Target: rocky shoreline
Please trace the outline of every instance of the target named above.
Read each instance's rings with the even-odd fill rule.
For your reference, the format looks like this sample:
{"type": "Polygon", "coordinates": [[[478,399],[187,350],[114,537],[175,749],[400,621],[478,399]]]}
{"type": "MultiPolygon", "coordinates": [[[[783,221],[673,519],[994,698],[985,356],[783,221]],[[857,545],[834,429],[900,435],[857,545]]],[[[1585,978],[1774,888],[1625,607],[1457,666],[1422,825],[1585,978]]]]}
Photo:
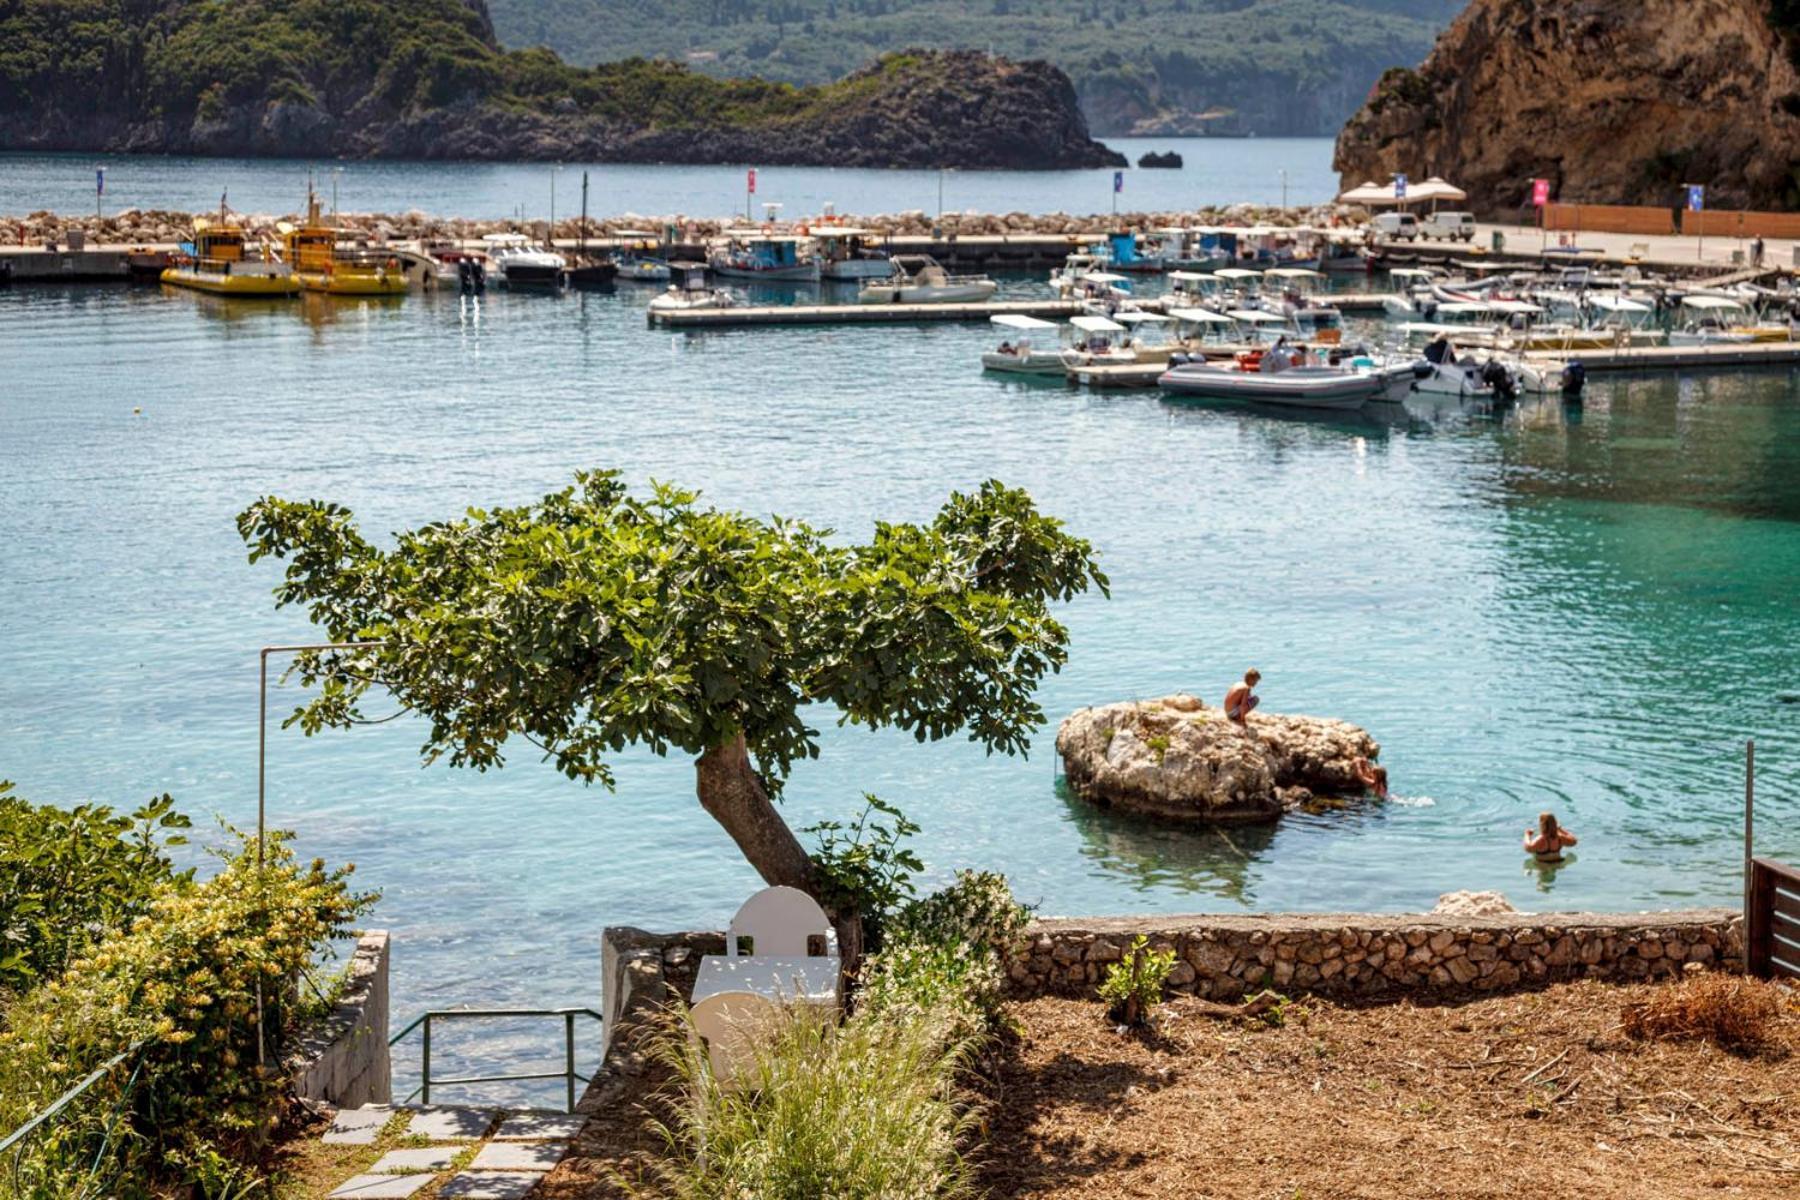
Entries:
{"type": "MultiPolygon", "coordinates": [[[[1132,212],[1117,214],[946,214],[940,219],[918,210],[844,217],[844,223],[885,235],[922,236],[938,231],[957,236],[1078,236],[1122,230],[1142,231],[1181,225],[1351,226],[1366,222],[1367,212],[1354,206],[1334,205],[1283,208],[1245,203],[1179,212],[1132,212]]],[[[0,216],[0,245],[35,245],[79,229],[90,242],[109,244],[165,244],[189,239],[194,217],[213,215],[207,212],[126,209],[100,218],[91,215],[42,210],[19,216],[0,216]]],[[[472,239],[494,232],[521,232],[541,239],[545,222],[439,216],[416,209],[401,213],[340,213],[335,221],[339,228],[377,240],[472,239]]],[[[743,223],[731,217],[627,214],[588,220],[585,236],[604,239],[624,230],[661,230],[672,225],[682,241],[700,241],[743,223]]],[[[272,233],[278,221],[298,221],[300,213],[257,213],[236,214],[253,233],[272,233]]],[[[577,219],[559,219],[554,230],[557,239],[573,239],[584,233],[577,219]]]]}

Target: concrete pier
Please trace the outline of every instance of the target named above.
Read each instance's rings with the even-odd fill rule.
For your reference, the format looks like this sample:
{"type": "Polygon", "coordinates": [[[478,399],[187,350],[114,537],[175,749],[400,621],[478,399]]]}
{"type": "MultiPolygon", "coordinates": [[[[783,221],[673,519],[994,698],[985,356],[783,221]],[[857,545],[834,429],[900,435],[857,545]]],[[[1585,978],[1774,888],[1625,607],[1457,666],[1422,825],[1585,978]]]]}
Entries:
{"type": "Polygon", "coordinates": [[[1643,373],[1767,367],[1772,368],[1800,368],[1800,341],[1722,344],[1690,346],[1661,346],[1575,351],[1530,351],[1522,357],[1535,363],[1559,364],[1578,359],[1590,374],[1615,373],[1643,373]]]}
{"type": "Polygon", "coordinates": [[[1072,317],[1082,310],[1076,302],[1059,300],[1035,300],[970,303],[810,305],[751,307],[725,307],[647,312],[651,325],[673,328],[712,328],[780,325],[901,323],[945,321],[985,321],[996,315],[1023,315],[1051,319],[1072,317]]]}
{"type": "Polygon", "coordinates": [[[94,245],[76,249],[59,246],[56,250],[40,246],[0,246],[0,284],[128,282],[134,278],[156,278],[173,246],[138,246],[94,245]]]}

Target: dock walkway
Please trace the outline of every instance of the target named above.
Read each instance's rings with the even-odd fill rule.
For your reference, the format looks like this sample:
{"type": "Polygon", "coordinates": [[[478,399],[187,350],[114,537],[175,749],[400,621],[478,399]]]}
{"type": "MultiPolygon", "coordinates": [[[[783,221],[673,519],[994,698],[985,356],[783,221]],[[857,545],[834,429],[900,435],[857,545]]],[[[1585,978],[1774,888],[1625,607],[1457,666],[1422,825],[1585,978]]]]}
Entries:
{"type": "Polygon", "coordinates": [[[1800,367],[1800,341],[1739,344],[1723,344],[1688,346],[1662,346],[1572,351],[1530,351],[1523,355],[1526,360],[1537,363],[1558,364],[1579,359],[1589,374],[1745,368],[1750,367],[1800,367]]]}
{"type": "Polygon", "coordinates": [[[1076,302],[1059,300],[1026,300],[939,304],[880,304],[748,306],[649,311],[648,316],[651,325],[672,328],[709,328],[812,324],[901,323],[944,321],[985,321],[996,315],[1023,315],[1049,319],[1072,317],[1082,310],[1076,302]]]}

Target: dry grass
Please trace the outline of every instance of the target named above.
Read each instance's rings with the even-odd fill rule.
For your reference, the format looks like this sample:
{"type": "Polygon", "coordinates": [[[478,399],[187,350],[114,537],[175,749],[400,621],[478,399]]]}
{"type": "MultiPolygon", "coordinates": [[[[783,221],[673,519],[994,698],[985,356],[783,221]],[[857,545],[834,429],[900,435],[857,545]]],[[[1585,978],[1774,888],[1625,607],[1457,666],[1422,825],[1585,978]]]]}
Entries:
{"type": "Polygon", "coordinates": [[[1194,1000],[1168,1004],[1150,1035],[1122,1035],[1103,1022],[1097,1001],[1037,1000],[1013,1008],[1026,1031],[994,1082],[987,1147],[980,1153],[981,1180],[992,1196],[1095,1200],[1150,1197],[1274,1200],[1363,1197],[1498,1200],[1502,1197],[1658,1198],[1800,1196],[1800,1021],[1789,1004],[1770,1019],[1756,1053],[1730,1052],[1709,1041],[1637,1041],[1624,1036],[1621,1005],[1652,1005],[1691,984],[1625,986],[1580,983],[1453,1006],[1347,1008],[1309,999],[1247,1021],[1220,1020],[1194,1000]]]}
{"type": "Polygon", "coordinates": [[[1707,972],[1655,990],[1649,998],[1625,1005],[1622,1015],[1624,1031],[1632,1038],[1680,1041],[1709,1041],[1728,1049],[1754,1050],[1768,1043],[1783,1013],[1783,989],[1775,984],[1744,976],[1707,972]]]}

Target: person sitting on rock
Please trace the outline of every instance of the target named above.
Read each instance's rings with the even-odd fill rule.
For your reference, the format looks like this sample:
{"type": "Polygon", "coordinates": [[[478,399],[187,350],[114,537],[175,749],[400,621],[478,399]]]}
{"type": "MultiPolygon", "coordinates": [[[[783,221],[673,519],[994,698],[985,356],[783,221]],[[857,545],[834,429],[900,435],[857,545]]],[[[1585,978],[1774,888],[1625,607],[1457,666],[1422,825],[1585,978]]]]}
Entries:
{"type": "Polygon", "coordinates": [[[1578,839],[1572,832],[1560,826],[1553,813],[1545,812],[1540,815],[1537,831],[1527,829],[1523,844],[1525,850],[1535,855],[1539,862],[1554,863],[1562,861],[1562,848],[1576,846],[1578,839]]]}
{"type": "Polygon", "coordinates": [[[1231,686],[1225,697],[1223,706],[1227,719],[1242,726],[1247,725],[1247,716],[1260,704],[1260,699],[1252,690],[1261,678],[1259,670],[1252,668],[1247,670],[1241,682],[1231,686]]]}
{"type": "Polygon", "coordinates": [[[1387,773],[1385,767],[1372,763],[1367,757],[1359,756],[1352,761],[1352,771],[1359,782],[1367,792],[1372,792],[1378,799],[1386,799],[1388,794],[1387,773]]]}

